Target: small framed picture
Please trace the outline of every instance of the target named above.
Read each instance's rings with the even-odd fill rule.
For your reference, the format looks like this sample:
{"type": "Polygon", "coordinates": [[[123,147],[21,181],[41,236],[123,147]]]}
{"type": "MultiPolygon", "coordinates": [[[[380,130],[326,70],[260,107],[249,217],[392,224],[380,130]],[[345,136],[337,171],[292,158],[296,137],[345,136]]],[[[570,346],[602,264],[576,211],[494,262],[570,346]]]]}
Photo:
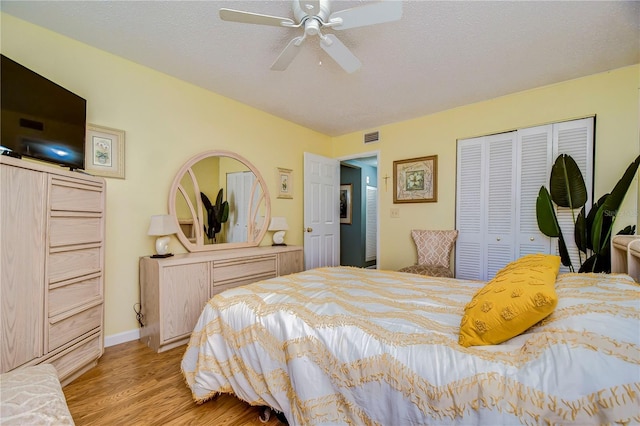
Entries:
{"type": "Polygon", "coordinates": [[[85,146],[85,171],[91,174],[99,176],[125,179],[125,153],[124,146],[125,131],[99,126],[92,124],[87,124],[85,146]]]}
{"type": "Polygon", "coordinates": [[[277,173],[278,193],[277,198],[289,199],[293,199],[293,181],[292,170],[283,168],[277,168],[277,173]]]}
{"type": "Polygon", "coordinates": [[[339,201],[340,209],[340,224],[352,224],[352,184],[345,184],[340,186],[340,197],[339,201]]]}
{"type": "Polygon", "coordinates": [[[437,155],[404,160],[394,161],[393,166],[394,194],[393,203],[406,203],[437,202],[437,155]]]}

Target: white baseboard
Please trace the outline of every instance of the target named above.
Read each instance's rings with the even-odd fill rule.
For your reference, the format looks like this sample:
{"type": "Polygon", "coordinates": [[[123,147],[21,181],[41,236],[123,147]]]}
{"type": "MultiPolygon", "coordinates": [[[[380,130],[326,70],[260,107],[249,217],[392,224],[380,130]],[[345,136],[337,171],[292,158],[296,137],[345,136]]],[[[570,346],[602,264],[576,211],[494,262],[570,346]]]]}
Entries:
{"type": "Polygon", "coordinates": [[[119,344],[124,343],[131,341],[138,340],[140,337],[140,328],[116,334],[115,335],[105,336],[104,345],[106,347],[114,346],[119,344]]]}

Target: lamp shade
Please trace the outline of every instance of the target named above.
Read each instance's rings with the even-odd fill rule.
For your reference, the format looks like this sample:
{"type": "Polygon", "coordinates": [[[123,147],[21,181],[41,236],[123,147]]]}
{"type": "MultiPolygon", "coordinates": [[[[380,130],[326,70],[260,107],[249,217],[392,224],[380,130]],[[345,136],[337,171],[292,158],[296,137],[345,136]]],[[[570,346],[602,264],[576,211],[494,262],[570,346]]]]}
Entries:
{"type": "Polygon", "coordinates": [[[268,230],[271,231],[285,231],[289,229],[287,222],[285,217],[272,217],[270,223],[268,230]]]}
{"type": "Polygon", "coordinates": [[[177,233],[178,229],[175,218],[171,215],[152,215],[148,231],[148,235],[153,236],[162,236],[171,235],[177,233]]]}

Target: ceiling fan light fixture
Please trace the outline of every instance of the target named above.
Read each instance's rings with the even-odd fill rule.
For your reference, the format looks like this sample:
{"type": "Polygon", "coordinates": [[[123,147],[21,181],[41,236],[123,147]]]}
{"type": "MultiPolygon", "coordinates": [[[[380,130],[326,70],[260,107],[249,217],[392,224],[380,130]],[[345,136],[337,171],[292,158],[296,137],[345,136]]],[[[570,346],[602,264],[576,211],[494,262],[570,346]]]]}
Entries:
{"type": "Polygon", "coordinates": [[[313,19],[307,19],[305,23],[305,33],[310,36],[319,34],[320,32],[320,23],[317,19],[311,18],[313,19]]]}
{"type": "Polygon", "coordinates": [[[340,30],[378,24],[398,20],[402,17],[402,2],[395,0],[372,2],[349,9],[340,10],[331,13],[330,6],[330,0],[292,0],[292,8],[297,24],[292,19],[249,12],[220,8],[220,19],[227,21],[294,28],[304,26],[304,33],[290,41],[280,55],[272,65],[270,69],[281,71],[285,70],[298,53],[300,45],[307,35],[312,36],[318,35],[320,47],[341,67],[350,74],[360,68],[361,63],[355,55],[333,34],[324,35],[321,31],[325,27],[340,30]]]}

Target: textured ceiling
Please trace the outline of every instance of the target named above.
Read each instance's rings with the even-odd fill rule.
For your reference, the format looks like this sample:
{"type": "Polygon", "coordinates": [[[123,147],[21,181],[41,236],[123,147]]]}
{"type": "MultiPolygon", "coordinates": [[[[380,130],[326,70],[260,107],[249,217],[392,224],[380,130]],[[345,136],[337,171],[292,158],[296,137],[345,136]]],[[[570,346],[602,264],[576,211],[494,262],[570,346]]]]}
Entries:
{"type": "MultiPolygon", "coordinates": [[[[348,75],[319,47],[316,39],[308,39],[301,52],[287,70],[280,72],[268,69],[287,43],[303,30],[220,21],[217,9],[224,7],[292,18],[290,1],[1,1],[0,8],[4,12],[260,109],[330,136],[373,129],[384,124],[405,120],[479,101],[625,66],[640,63],[640,2],[526,1],[505,2],[461,1],[403,1],[403,18],[396,22],[332,32],[361,60],[363,68],[348,75]]],[[[332,11],[358,6],[367,2],[351,1],[332,1],[332,11]]]]}

